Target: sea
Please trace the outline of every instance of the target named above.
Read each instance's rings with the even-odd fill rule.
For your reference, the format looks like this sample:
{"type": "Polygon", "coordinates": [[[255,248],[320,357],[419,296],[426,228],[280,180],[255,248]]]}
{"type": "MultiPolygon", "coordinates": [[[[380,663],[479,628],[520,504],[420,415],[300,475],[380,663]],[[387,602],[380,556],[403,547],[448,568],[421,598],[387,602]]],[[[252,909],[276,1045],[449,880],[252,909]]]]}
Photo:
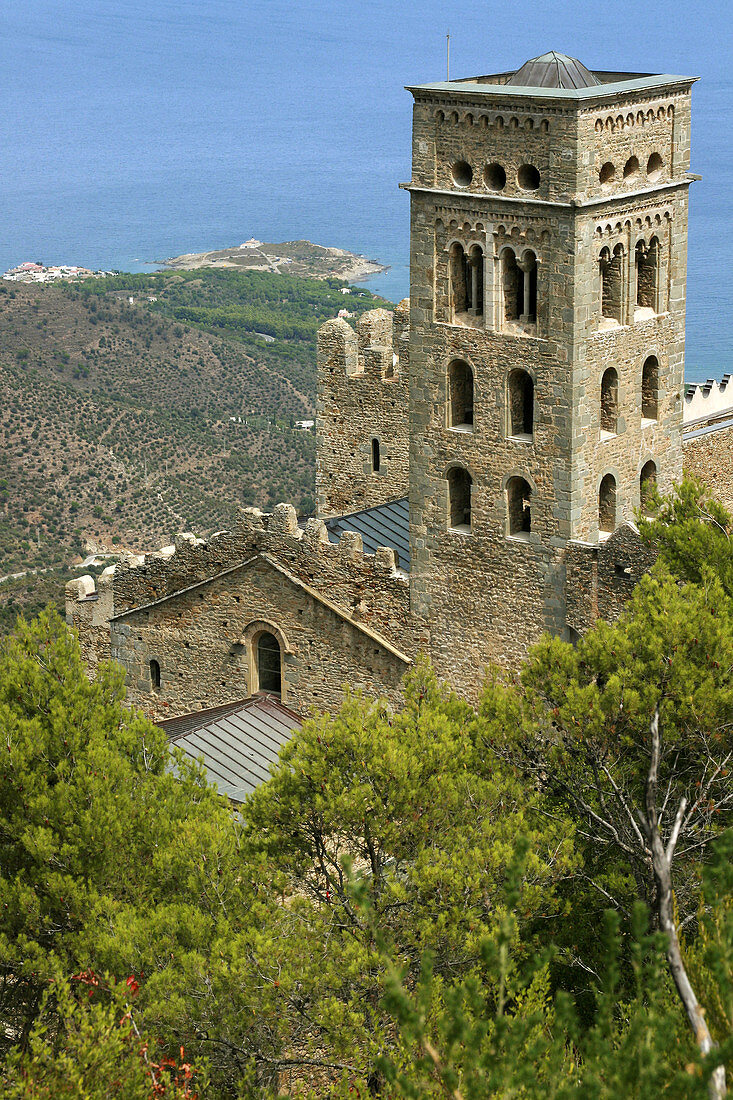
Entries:
{"type": "Polygon", "coordinates": [[[592,69],[679,73],[701,77],[693,92],[693,170],[704,178],[692,187],[690,210],[687,369],[690,382],[733,372],[733,218],[733,145],[730,8],[707,0],[516,0],[501,6],[482,0],[126,0],[27,0],[1,5],[0,28],[0,271],[27,259],[128,271],[152,271],[166,257],[239,244],[252,237],[274,242],[303,238],[365,254],[390,268],[366,285],[395,301],[408,294],[408,196],[397,187],[410,176],[411,97],[404,85],[445,79],[450,34],[450,75],[455,78],[516,67],[551,48],[577,57],[592,69]]]}

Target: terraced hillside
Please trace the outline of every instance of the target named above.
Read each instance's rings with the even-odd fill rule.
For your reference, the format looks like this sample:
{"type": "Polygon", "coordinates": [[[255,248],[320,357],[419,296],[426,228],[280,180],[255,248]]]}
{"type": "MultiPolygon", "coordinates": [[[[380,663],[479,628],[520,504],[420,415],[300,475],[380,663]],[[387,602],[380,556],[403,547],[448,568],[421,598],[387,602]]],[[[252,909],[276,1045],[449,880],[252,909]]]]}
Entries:
{"type": "MultiPolygon", "coordinates": [[[[340,283],[257,273],[211,270],[147,276],[121,276],[74,285],[28,286],[0,284],[0,575],[51,567],[60,573],[89,548],[141,550],[161,545],[182,529],[203,534],[230,524],[240,503],[266,506],[286,498],[306,513],[313,508],[314,437],[294,427],[295,420],[312,418],[315,393],[315,336],[318,325],[346,304],[355,314],[385,303],[360,289],[343,296],[340,283]]],[[[0,586],[0,631],[5,620],[3,605],[11,597],[17,606],[32,605],[39,591],[26,580],[0,586]]],[[[42,574],[46,593],[50,574],[42,574]]]]}

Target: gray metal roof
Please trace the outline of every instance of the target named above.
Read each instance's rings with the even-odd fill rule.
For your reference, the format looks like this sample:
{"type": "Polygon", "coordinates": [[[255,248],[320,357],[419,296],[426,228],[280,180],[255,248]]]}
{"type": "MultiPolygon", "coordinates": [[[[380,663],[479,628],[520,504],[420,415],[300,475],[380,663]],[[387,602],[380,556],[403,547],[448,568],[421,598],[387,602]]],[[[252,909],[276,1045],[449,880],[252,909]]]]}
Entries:
{"type": "Polygon", "coordinates": [[[576,59],[553,51],[526,61],[508,80],[506,85],[513,86],[551,88],[587,88],[602,84],[597,76],[576,59]]]}
{"type": "Polygon", "coordinates": [[[301,719],[272,695],[257,695],[247,699],[157,722],[172,742],[193,759],[203,758],[209,781],[216,785],[219,792],[239,804],[261,783],[269,778],[271,765],[277,761],[280,750],[301,726],[301,719]]]}
{"type": "Polygon", "coordinates": [[[429,93],[454,96],[503,98],[520,98],[577,101],[593,101],[616,97],[622,94],[676,86],[687,87],[696,81],[698,77],[668,74],[613,74],[613,79],[609,80],[604,72],[599,75],[605,78],[597,85],[580,88],[549,88],[508,85],[504,82],[503,74],[498,74],[494,77],[479,77],[406,86],[411,93],[429,93]],[[492,83],[495,78],[498,82],[492,83]]]}
{"type": "Polygon", "coordinates": [[[404,572],[409,572],[410,566],[409,521],[409,506],[407,498],[345,515],[330,518],[324,521],[328,530],[329,538],[332,543],[337,543],[343,531],[355,531],[362,535],[363,546],[366,553],[374,553],[379,546],[393,548],[397,558],[397,567],[404,572]]]}
{"type": "Polygon", "coordinates": [[[710,422],[695,430],[685,430],[683,425],[683,444],[689,440],[693,439],[722,430],[727,430],[733,427],[733,419],[729,418],[723,420],[710,422]]]}

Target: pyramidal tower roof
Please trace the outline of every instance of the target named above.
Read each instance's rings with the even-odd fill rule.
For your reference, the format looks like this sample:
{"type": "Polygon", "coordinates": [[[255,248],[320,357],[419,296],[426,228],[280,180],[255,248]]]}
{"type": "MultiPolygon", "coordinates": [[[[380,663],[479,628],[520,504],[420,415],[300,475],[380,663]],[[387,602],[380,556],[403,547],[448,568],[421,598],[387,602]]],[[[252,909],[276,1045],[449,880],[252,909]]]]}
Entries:
{"type": "Polygon", "coordinates": [[[593,72],[588,69],[577,59],[552,51],[527,61],[505,82],[510,86],[575,89],[593,87],[602,83],[593,72]]]}

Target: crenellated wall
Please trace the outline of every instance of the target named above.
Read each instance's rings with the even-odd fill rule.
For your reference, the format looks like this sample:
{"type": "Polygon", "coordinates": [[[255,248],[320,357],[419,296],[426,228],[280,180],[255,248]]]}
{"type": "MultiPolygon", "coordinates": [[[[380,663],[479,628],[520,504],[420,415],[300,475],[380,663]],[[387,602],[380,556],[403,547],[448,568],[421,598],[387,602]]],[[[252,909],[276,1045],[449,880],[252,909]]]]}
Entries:
{"type": "Polygon", "coordinates": [[[408,387],[409,365],[409,300],[404,300],[393,311],[377,310],[364,313],[353,329],[344,319],[336,319],[323,325],[318,334],[318,389],[316,431],[316,495],[318,515],[327,516],[352,512],[406,497],[408,492],[408,387]],[[377,470],[375,466],[375,446],[378,450],[377,470]]]}
{"type": "Polygon", "coordinates": [[[282,649],[282,700],[301,713],[338,707],[345,683],[395,701],[401,679],[418,644],[420,634],[409,629],[409,593],[406,578],[395,569],[394,551],[386,547],[365,555],[359,534],[345,531],[337,545],[330,542],[323,521],[311,518],[300,528],[293,507],[282,504],[269,515],[247,508],[232,532],[222,532],[205,541],[187,535],[138,566],[121,565],[101,577],[96,588],[88,576],[67,585],[67,621],[77,628],[85,658],[93,671],[100,660],[110,656],[125,667],[128,701],[155,717],[182,713],[242,698],[257,689],[253,643],[263,628],[277,636],[282,649]],[[151,660],[160,668],[160,686],[156,689],[151,674],[151,660]]]}

